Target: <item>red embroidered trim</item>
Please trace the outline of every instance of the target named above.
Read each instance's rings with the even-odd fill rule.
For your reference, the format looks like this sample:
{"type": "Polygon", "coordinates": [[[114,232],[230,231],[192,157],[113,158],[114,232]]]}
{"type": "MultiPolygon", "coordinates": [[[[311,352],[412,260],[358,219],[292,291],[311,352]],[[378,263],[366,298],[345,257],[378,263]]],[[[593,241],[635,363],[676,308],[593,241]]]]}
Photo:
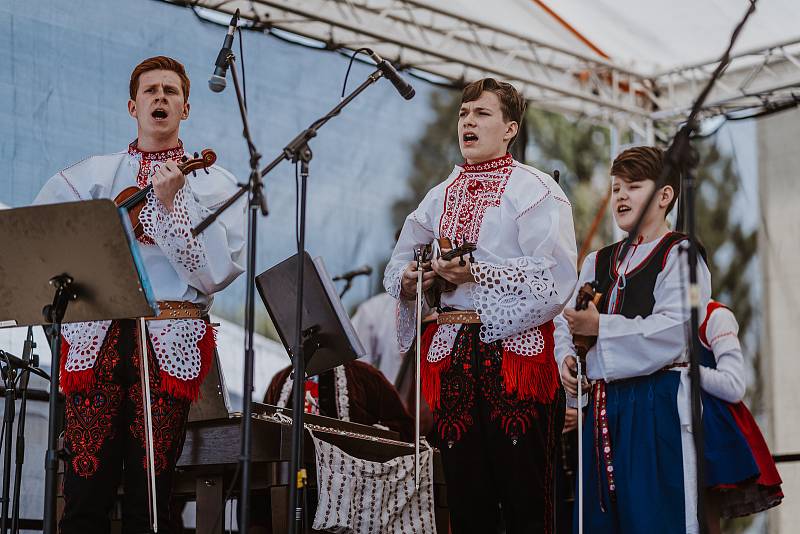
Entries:
{"type": "Polygon", "coordinates": [[[64,180],[73,192],[75,195],[77,199],[82,200],[84,200],[83,199],[75,187],[69,179],[64,175],[62,170],[59,174],[64,180]]]}
{"type": "MultiPolygon", "coordinates": [[[[155,473],[159,474],[172,465],[174,454],[183,438],[183,430],[190,405],[190,401],[173,397],[169,394],[152,389],[151,406],[153,433],[153,456],[155,473]]],[[[135,416],[129,427],[132,436],[140,442],[141,446],[145,448],[144,425],[144,415],[142,399],[141,384],[137,382],[129,389],[129,395],[135,407],[135,416]]],[[[146,455],[142,456],[142,467],[147,470],[146,455]]]]}
{"type": "Polygon", "coordinates": [[[707,339],[707,329],[708,323],[714,311],[719,308],[728,308],[723,304],[714,300],[710,300],[707,306],[705,319],[699,328],[699,335],[700,341],[707,347],[711,347],[707,339]]]}
{"type": "Polygon", "coordinates": [[[504,156],[490,160],[475,164],[471,164],[465,163],[460,166],[464,172],[470,173],[491,172],[501,168],[511,166],[514,161],[512,155],[507,152],[504,156]]]}
{"type": "Polygon", "coordinates": [[[97,381],[96,374],[102,372],[110,373],[119,358],[117,350],[120,333],[120,327],[119,322],[113,321],[102,344],[93,368],[77,371],[67,371],[66,367],[69,344],[62,335],[61,339],[60,372],[59,382],[61,391],[67,396],[76,392],[89,390],[94,387],[97,381]],[[108,362],[113,362],[112,368],[108,368],[108,362]]]}
{"type": "Polygon", "coordinates": [[[450,355],[436,362],[428,362],[427,356],[438,326],[435,322],[428,325],[423,332],[421,340],[421,392],[431,410],[435,411],[439,409],[440,405],[441,385],[441,373],[449,368],[451,359],[450,355]]]}
{"type": "Polygon", "coordinates": [[[184,150],[182,141],[178,139],[178,146],[166,150],[149,152],[140,150],[138,147],[138,138],[129,144],[128,154],[134,157],[139,158],[144,161],[165,161],[169,159],[175,160],[184,156],[184,150]]]}
{"type": "MultiPolygon", "coordinates": [[[[179,146],[167,150],[151,152],[142,151],[138,149],[138,139],[129,144],[128,154],[140,161],[140,166],[136,177],[138,188],[145,188],[152,181],[152,177],[159,169],[162,163],[168,160],[179,161],[184,155],[183,142],[179,140],[179,146]]],[[[153,245],[156,243],[148,236],[143,234],[137,238],[142,244],[153,245]]]]}
{"type": "Polygon", "coordinates": [[[500,201],[513,168],[509,165],[486,173],[463,172],[446,188],[445,193],[443,212],[439,225],[439,235],[459,242],[468,241],[477,244],[480,233],[481,226],[486,210],[491,207],[496,207],[500,205],[500,201]]]}
{"type": "Polygon", "coordinates": [[[114,429],[113,420],[119,412],[122,400],[122,386],[115,384],[103,382],[102,386],[68,396],[66,410],[65,440],[69,449],[72,453],[71,464],[75,473],[84,478],[90,478],[96,473],[100,466],[99,453],[106,440],[114,436],[114,429]]]}
{"type": "MultiPolygon", "coordinates": [[[[611,443],[609,432],[607,413],[606,392],[606,385],[604,381],[598,381],[594,390],[594,415],[596,424],[594,430],[595,443],[598,475],[598,485],[602,479],[602,473],[605,472],[608,490],[612,502],[616,500],[616,491],[611,443]]],[[[597,491],[600,498],[600,506],[602,511],[606,512],[602,491],[597,491]]]]}
{"type": "Polygon", "coordinates": [[[109,381],[120,359],[117,348],[120,331],[119,323],[115,321],[110,328],[97,359],[96,368],[76,373],[65,373],[61,375],[61,383],[67,397],[65,409],[65,442],[73,454],[71,465],[76,474],[84,478],[89,478],[95,474],[100,466],[99,453],[106,440],[114,436],[113,420],[119,412],[121,406],[123,393],[122,386],[109,381]],[[101,380],[95,381],[96,375],[101,380]]]}

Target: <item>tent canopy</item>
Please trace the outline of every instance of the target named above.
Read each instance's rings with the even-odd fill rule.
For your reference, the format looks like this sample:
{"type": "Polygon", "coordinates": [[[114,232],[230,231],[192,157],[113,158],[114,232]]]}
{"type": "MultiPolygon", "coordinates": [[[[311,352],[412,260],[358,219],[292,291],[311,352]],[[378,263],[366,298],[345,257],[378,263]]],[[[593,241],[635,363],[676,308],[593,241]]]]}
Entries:
{"type": "MultiPolygon", "coordinates": [[[[748,0],[698,2],[681,0],[661,4],[631,0],[561,0],[505,0],[488,5],[483,0],[195,0],[191,5],[229,15],[239,8],[243,16],[265,29],[276,28],[326,43],[331,49],[369,47],[401,66],[436,75],[456,83],[488,75],[510,80],[520,87],[534,105],[626,124],[640,131],[649,129],[653,120],[677,119],[683,116],[729,42],[730,34],[749,6],[748,0]]],[[[709,98],[708,115],[746,106],[764,104],[765,100],[793,98],[800,83],[800,35],[795,23],[800,17],[800,3],[792,0],[760,0],[734,51],[736,56],[709,98]]]]}

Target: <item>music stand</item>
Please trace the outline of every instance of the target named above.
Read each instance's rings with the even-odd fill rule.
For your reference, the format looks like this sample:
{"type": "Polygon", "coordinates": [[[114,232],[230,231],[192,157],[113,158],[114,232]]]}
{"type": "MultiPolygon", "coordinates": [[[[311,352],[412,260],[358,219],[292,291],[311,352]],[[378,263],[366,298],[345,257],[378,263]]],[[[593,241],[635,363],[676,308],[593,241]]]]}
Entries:
{"type": "MultiPolygon", "coordinates": [[[[303,306],[302,331],[306,377],[313,376],[365,355],[365,351],[338,296],[337,292],[321,258],[312,259],[306,251],[304,255],[303,306]]],[[[256,277],[256,286],[284,346],[293,359],[292,345],[296,334],[297,253],[256,277]]],[[[295,377],[295,383],[303,383],[303,379],[295,377]]]]}
{"type": "Polygon", "coordinates": [[[158,313],[127,215],[119,210],[112,201],[104,199],[26,207],[0,211],[0,274],[0,327],[39,325],[51,325],[51,379],[49,407],[48,447],[45,466],[44,534],[55,534],[57,457],[57,405],[60,368],[60,332],[62,323],[150,317],[158,313]]]}

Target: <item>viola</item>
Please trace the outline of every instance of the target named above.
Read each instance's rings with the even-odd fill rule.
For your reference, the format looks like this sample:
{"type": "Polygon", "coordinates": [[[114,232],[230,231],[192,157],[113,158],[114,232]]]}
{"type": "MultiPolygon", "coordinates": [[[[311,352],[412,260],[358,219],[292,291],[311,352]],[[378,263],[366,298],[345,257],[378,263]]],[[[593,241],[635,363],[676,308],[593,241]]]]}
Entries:
{"type": "MultiPolygon", "coordinates": [[[[473,262],[472,252],[476,250],[476,245],[465,241],[459,245],[454,247],[452,242],[447,238],[440,238],[438,241],[441,249],[451,249],[441,253],[440,257],[446,261],[459,257],[462,267],[466,264],[463,256],[468,255],[473,262]]],[[[452,291],[456,289],[456,285],[438,276],[436,276],[431,287],[425,291],[425,297],[426,301],[431,308],[439,309],[441,301],[441,294],[452,291]]],[[[424,271],[432,271],[431,262],[433,258],[433,247],[429,244],[421,247],[414,254],[418,256],[415,260],[420,262],[424,271]]]]}
{"type": "MultiPolygon", "coordinates": [[[[575,310],[585,310],[588,306],[589,302],[593,302],[597,306],[602,296],[598,291],[599,283],[594,281],[585,283],[579,290],[576,299],[575,310]]],[[[585,358],[587,353],[595,344],[598,336],[573,335],[573,343],[576,352],[576,356],[585,364],[585,358]]]]}
{"type": "MultiPolygon", "coordinates": [[[[152,182],[142,189],[136,186],[131,186],[124,189],[115,197],[114,201],[117,206],[127,210],[136,237],[139,238],[143,233],[143,229],[139,217],[148,193],[153,189],[152,182]]],[[[199,156],[195,152],[195,157],[190,159],[185,156],[178,164],[179,170],[185,175],[195,172],[202,169],[206,169],[216,162],[217,157],[214,151],[210,149],[204,149],[199,156]]]]}

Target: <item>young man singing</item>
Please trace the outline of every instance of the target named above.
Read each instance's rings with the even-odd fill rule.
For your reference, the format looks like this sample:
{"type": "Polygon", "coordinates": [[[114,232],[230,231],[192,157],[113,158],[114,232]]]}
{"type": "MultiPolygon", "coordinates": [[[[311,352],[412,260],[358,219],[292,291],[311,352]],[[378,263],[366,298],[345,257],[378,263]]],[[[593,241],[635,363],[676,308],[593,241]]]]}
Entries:
{"type": "Polygon", "coordinates": [[[553,352],[553,318],[562,310],[576,282],[576,248],[570,204],[560,188],[549,175],[515,161],[507,151],[518,133],[525,107],[523,98],[511,85],[489,78],[470,83],[464,90],[458,120],[458,141],[465,161],[427,194],[417,209],[408,216],[383,280],[388,293],[398,300],[398,331],[402,348],[407,351],[415,335],[416,264],[413,260],[415,246],[443,238],[460,243],[465,241],[477,244],[472,261],[433,259],[431,271],[424,274],[422,287],[429,288],[437,275],[457,286],[442,296],[439,319],[423,332],[422,385],[425,398],[434,413],[434,442],[442,451],[453,534],[495,532],[504,521],[507,533],[554,532],[554,505],[555,453],[563,419],[563,400],[553,352]]]}
{"type": "MultiPolygon", "coordinates": [[[[173,470],[183,442],[188,411],[209,368],[215,346],[214,333],[207,317],[213,294],[230,284],[242,271],[244,204],[240,203],[221,216],[202,234],[193,238],[190,229],[237,190],[232,174],[216,166],[187,179],[177,167],[185,152],[179,137],[180,123],[188,118],[190,83],[183,66],[175,60],[162,55],[144,60],[132,71],[128,112],[137,123],[137,137],[124,152],[91,157],[56,174],[45,184],[35,203],[52,203],[114,197],[126,187],[153,185],[140,216],[144,233],[137,243],[163,316],[148,321],[150,381],[159,532],[170,533],[169,502],[173,470]],[[177,314],[182,319],[166,319],[177,314]]],[[[150,533],[145,455],[144,412],[139,374],[140,356],[136,343],[137,325],[134,320],[117,320],[63,325],[61,389],[66,396],[65,447],[69,455],[64,476],[65,509],[59,525],[61,534],[109,532],[109,515],[120,481],[124,480],[123,533],[150,533]]]]}

